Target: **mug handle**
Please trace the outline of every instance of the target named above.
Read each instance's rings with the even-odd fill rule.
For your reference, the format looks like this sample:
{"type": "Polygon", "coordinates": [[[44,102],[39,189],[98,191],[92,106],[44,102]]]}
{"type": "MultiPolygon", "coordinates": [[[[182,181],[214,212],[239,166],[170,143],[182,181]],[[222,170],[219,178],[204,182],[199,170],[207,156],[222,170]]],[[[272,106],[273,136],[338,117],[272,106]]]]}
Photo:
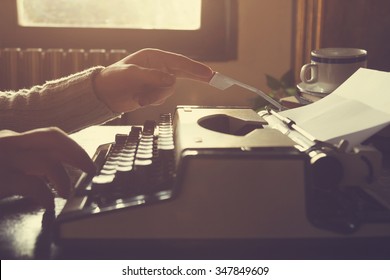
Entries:
{"type": "Polygon", "coordinates": [[[301,78],[302,82],[310,84],[316,82],[318,77],[318,65],[316,64],[305,64],[301,69],[300,76],[300,80],[301,78]],[[308,80],[308,71],[311,70],[310,78],[308,80]]]}

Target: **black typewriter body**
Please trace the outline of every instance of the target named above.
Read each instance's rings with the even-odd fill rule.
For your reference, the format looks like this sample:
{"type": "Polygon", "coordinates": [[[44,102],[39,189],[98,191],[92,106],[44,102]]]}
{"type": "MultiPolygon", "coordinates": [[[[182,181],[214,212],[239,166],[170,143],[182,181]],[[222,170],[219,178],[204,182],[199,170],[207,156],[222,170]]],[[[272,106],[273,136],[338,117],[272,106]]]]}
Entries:
{"type": "MultiPolygon", "coordinates": [[[[275,129],[265,128],[268,123],[250,108],[210,108],[182,106],[177,108],[174,117],[170,114],[163,114],[158,121],[146,121],[143,126],[133,126],[127,134],[116,134],[115,142],[101,145],[93,158],[98,168],[98,173],[92,177],[83,174],[77,183],[75,193],[68,201],[56,221],[56,237],[57,241],[84,240],[237,240],[323,238],[363,237],[368,236],[389,238],[390,234],[390,219],[389,210],[375,202],[352,196],[345,197],[354,188],[340,188],[323,184],[337,180],[326,175],[329,170],[318,170],[318,166],[322,167],[323,160],[316,166],[309,154],[321,155],[321,151],[317,151],[312,147],[305,152],[297,148],[296,143],[275,129]],[[373,224],[373,229],[364,226],[373,224]]],[[[334,174],[336,169],[333,165],[329,171],[334,174]]]]}

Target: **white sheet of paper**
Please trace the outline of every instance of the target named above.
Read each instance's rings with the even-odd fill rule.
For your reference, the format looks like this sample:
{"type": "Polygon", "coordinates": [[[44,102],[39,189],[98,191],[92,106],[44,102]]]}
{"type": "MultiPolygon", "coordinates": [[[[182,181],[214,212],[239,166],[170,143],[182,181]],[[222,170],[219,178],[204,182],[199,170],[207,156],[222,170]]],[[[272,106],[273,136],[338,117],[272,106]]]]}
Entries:
{"type": "Polygon", "coordinates": [[[361,68],[331,94],[312,104],[282,112],[280,114],[293,120],[299,126],[318,139],[324,141],[336,144],[342,139],[348,140],[350,148],[359,144],[386,126],[390,123],[390,73],[380,71],[361,68]]]}

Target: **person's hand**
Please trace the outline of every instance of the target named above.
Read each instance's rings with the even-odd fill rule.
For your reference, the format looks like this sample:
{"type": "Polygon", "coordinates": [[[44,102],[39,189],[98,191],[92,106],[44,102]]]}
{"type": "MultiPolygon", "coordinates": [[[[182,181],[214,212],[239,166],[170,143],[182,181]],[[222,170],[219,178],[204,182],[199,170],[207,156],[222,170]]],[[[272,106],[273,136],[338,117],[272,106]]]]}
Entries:
{"type": "Polygon", "coordinates": [[[68,164],[89,173],[95,172],[95,167],[92,161],[86,152],[75,142],[62,131],[56,128],[46,128],[44,129],[37,129],[22,133],[18,133],[6,130],[0,131],[0,198],[15,195],[19,195],[29,197],[48,209],[53,209],[54,205],[54,198],[53,191],[48,187],[47,182],[54,187],[55,191],[62,197],[67,198],[71,190],[70,181],[63,164],[68,164]]]}
{"type": "Polygon", "coordinates": [[[173,94],[176,78],[186,78],[206,82],[210,80],[214,72],[207,66],[182,55],[155,49],[144,49],[130,55],[116,63],[105,68],[95,77],[94,84],[96,93],[99,99],[103,101],[113,112],[119,113],[131,111],[143,106],[150,105],[157,105],[163,103],[169,96],[173,94]]]}

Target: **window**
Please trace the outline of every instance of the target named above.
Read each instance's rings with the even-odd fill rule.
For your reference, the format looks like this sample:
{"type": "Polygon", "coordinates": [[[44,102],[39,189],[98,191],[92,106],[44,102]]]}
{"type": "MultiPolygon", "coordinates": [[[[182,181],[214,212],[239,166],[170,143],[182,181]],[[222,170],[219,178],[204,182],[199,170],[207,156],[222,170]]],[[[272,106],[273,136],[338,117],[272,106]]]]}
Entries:
{"type": "Polygon", "coordinates": [[[237,16],[237,4],[235,0],[90,0],[2,0],[2,7],[0,11],[0,47],[42,48],[125,49],[131,52],[147,47],[159,48],[184,54],[200,60],[224,60],[236,58],[237,16]]]}
{"type": "Polygon", "coordinates": [[[104,1],[90,0],[59,0],[55,1],[49,0],[17,0],[17,7],[18,21],[19,25],[29,27],[50,27],[115,28],[146,29],[190,30],[196,30],[200,28],[201,20],[201,0],[147,0],[139,1],[117,0],[104,1]]]}

